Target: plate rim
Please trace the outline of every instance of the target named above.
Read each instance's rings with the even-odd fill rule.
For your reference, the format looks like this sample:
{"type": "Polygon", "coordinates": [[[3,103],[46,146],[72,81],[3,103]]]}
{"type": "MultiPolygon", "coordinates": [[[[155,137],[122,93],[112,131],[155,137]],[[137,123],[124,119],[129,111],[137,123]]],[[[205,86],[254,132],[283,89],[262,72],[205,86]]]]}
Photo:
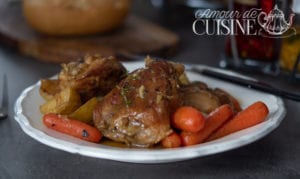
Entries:
{"type": "MultiPolygon", "coordinates": [[[[125,162],[136,163],[163,163],[179,161],[211,155],[223,152],[241,147],[256,141],[264,137],[280,125],[286,114],[286,107],[281,97],[271,95],[276,101],[280,108],[271,116],[269,116],[270,120],[266,121],[269,123],[272,122],[272,125],[264,126],[265,129],[258,135],[251,134],[249,135],[244,135],[241,137],[236,139],[232,139],[228,141],[218,142],[219,139],[209,142],[192,146],[168,149],[151,150],[151,155],[149,155],[149,149],[128,149],[106,146],[102,144],[94,144],[102,147],[85,146],[85,141],[76,144],[72,142],[53,137],[42,131],[30,125],[29,119],[30,118],[23,113],[22,103],[31,91],[40,85],[40,79],[38,82],[24,89],[16,101],[14,107],[14,118],[19,124],[22,130],[28,135],[39,142],[51,147],[68,152],[96,158],[125,162]],[[127,154],[120,158],[120,153],[125,153],[127,154]],[[274,115],[279,115],[275,121],[274,115]],[[214,148],[213,152],[209,151],[210,148],[214,148]],[[176,158],[172,157],[176,155],[176,158]]],[[[196,67],[204,68],[209,68],[213,70],[219,70],[237,75],[242,75],[243,77],[250,78],[250,77],[231,71],[207,66],[203,65],[195,64],[196,67]]],[[[123,65],[137,64],[136,62],[128,62],[123,65]]],[[[228,136],[237,135],[235,133],[228,136]]],[[[257,125],[262,125],[262,123],[257,125]]],[[[256,127],[254,126],[250,128],[256,127]]]]}

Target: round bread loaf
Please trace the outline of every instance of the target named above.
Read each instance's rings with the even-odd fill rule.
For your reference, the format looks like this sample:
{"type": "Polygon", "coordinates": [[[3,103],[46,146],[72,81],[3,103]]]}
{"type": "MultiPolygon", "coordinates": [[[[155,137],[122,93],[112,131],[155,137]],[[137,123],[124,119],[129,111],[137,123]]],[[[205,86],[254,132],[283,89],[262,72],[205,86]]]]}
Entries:
{"type": "Polygon", "coordinates": [[[98,33],[105,32],[112,30],[120,26],[128,13],[131,4],[131,0],[23,0],[23,12],[26,19],[31,26],[38,31],[45,34],[50,35],[85,35],[98,33]]]}

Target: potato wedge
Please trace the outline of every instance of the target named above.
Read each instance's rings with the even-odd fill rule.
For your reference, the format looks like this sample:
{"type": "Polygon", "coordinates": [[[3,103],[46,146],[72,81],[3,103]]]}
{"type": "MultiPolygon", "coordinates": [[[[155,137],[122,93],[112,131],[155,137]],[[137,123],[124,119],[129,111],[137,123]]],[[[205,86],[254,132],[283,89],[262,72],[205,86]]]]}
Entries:
{"type": "Polygon", "coordinates": [[[71,118],[73,118],[86,123],[91,124],[92,122],[93,115],[93,111],[95,108],[98,102],[97,98],[95,97],[91,98],[91,99],[81,106],[75,111],[71,114],[68,116],[71,118]]]}
{"type": "Polygon", "coordinates": [[[41,82],[40,91],[40,95],[47,101],[51,100],[54,96],[56,94],[60,92],[59,81],[60,80],[54,80],[42,79],[41,82]]]}
{"type": "Polygon", "coordinates": [[[48,101],[44,104],[40,106],[40,110],[42,114],[53,113],[58,114],[67,115],[73,112],[78,108],[80,107],[81,103],[80,95],[73,89],[71,88],[66,88],[59,93],[55,95],[52,99],[48,101]]]}

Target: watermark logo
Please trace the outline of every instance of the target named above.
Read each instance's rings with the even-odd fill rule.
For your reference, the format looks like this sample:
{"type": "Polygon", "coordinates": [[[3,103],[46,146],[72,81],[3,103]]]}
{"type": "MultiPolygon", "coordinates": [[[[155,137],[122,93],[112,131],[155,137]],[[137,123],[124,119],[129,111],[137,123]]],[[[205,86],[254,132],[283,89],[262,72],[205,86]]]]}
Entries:
{"type": "MultiPolygon", "coordinates": [[[[270,37],[275,37],[279,36],[280,37],[291,28],[293,22],[294,14],[290,14],[289,18],[289,22],[286,21],[284,13],[280,9],[279,10],[277,5],[275,5],[274,9],[268,14],[264,13],[266,12],[261,12],[258,18],[258,22],[259,24],[262,28],[259,33],[260,35],[270,37]]],[[[292,31],[294,32],[289,35],[297,34],[296,33],[296,31],[293,27],[292,31]]]]}
{"type": "Polygon", "coordinates": [[[232,11],[222,11],[206,9],[207,10],[198,10],[195,14],[196,19],[193,24],[193,32],[197,35],[257,35],[272,38],[283,38],[291,36],[296,34],[296,29],[292,27],[293,21],[295,14],[291,13],[288,20],[286,20],[285,15],[282,10],[281,11],[276,4],[273,9],[267,14],[267,13],[258,8],[253,8],[249,10],[242,13],[236,10],[232,11]]]}

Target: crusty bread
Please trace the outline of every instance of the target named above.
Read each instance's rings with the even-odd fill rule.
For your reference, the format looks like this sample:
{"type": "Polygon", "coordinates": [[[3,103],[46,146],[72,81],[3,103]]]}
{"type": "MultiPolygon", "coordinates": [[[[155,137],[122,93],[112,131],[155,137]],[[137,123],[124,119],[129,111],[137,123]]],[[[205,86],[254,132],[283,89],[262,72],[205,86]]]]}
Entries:
{"type": "Polygon", "coordinates": [[[82,35],[93,34],[97,33],[106,32],[116,28],[122,23],[126,16],[130,8],[131,0],[62,0],[23,0],[23,12],[26,19],[31,26],[38,31],[45,34],[50,35],[82,35]]]}

